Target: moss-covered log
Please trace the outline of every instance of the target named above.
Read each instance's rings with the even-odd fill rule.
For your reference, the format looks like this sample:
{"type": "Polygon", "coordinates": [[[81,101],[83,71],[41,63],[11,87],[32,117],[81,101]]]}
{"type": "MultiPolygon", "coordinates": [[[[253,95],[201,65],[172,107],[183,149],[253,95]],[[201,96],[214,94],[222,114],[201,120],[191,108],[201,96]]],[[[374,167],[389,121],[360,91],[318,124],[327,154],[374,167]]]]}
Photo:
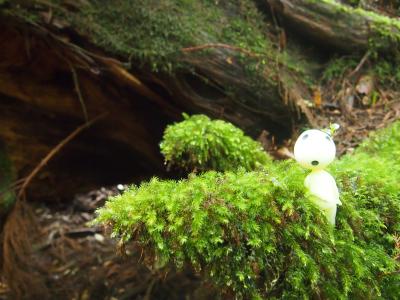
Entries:
{"type": "MultiPolygon", "coordinates": [[[[12,1],[3,11],[7,15],[40,24],[56,34],[60,26],[63,31],[71,30],[81,38],[69,34],[67,38],[74,43],[86,46],[87,41],[95,45],[110,55],[127,62],[126,67],[135,73],[140,70],[142,78],[158,91],[163,90],[173,97],[169,101],[187,110],[206,112],[214,116],[221,116],[241,127],[258,135],[261,128],[270,127],[274,129],[291,128],[291,110],[283,98],[283,90],[292,73],[300,73],[301,68],[280,58],[263,17],[253,2],[247,0],[236,3],[216,3],[204,1],[144,1],[139,8],[132,1],[118,1],[93,0],[78,4],[72,10],[56,1],[24,1],[15,7],[12,1]],[[43,15],[49,9],[55,10],[49,23],[43,15]]],[[[304,85],[302,73],[290,81],[304,85]]]]}
{"type": "Polygon", "coordinates": [[[98,222],[111,224],[114,234],[126,242],[130,240],[138,241],[145,248],[144,252],[148,263],[169,268],[170,264],[179,268],[188,264],[204,275],[204,279],[212,282],[225,292],[234,291],[237,298],[276,299],[396,299],[400,292],[399,236],[400,232],[400,161],[392,158],[400,156],[400,122],[372,137],[352,155],[348,155],[334,164],[333,172],[341,190],[341,200],[343,204],[338,211],[336,229],[332,228],[320,211],[309,200],[303,183],[306,173],[294,162],[286,162],[267,165],[265,171],[219,173],[209,172],[180,181],[162,181],[156,178],[139,186],[133,186],[124,194],[108,201],[99,212],[98,222]]]}
{"type": "Polygon", "coordinates": [[[386,52],[398,52],[400,45],[400,21],[394,18],[391,18],[358,8],[354,8],[340,3],[340,1],[330,0],[267,0],[270,6],[278,13],[283,16],[289,25],[296,30],[314,39],[319,41],[319,43],[349,52],[358,51],[365,51],[369,49],[385,51],[386,52]]]}
{"type": "Polygon", "coordinates": [[[124,174],[121,169],[127,162],[130,167],[125,169],[145,174],[150,170],[158,172],[163,168],[158,146],[163,130],[167,123],[180,118],[182,111],[204,113],[229,120],[253,136],[258,136],[264,129],[281,136],[289,135],[293,121],[297,114],[294,103],[309,96],[303,69],[281,56],[264,20],[254,3],[246,0],[229,4],[204,1],[144,1],[139,7],[133,1],[116,1],[95,0],[80,2],[75,5],[61,1],[33,1],[4,1],[0,3],[0,39],[3,46],[0,56],[0,123],[2,127],[0,138],[9,146],[10,154],[19,176],[24,176],[60,141],[86,120],[107,112],[105,117],[86,131],[82,137],[73,141],[50,166],[57,173],[65,176],[53,178],[53,182],[65,182],[59,194],[74,190],[66,184],[71,171],[82,180],[102,183],[89,177],[94,166],[106,165],[104,174],[124,174]],[[67,158],[76,161],[76,169],[65,165],[67,158]],[[113,169],[112,164],[122,167],[113,169]]]}

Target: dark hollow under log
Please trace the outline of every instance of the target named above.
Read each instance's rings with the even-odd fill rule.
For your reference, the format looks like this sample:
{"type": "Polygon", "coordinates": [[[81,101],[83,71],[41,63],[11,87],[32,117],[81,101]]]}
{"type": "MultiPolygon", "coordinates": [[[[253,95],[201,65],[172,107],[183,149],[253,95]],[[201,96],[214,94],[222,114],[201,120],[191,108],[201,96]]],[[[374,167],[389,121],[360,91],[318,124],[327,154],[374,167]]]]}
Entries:
{"type": "MultiPolygon", "coordinates": [[[[115,74],[113,69],[99,65],[99,71],[94,71],[81,66],[72,52],[68,52],[57,44],[49,44],[48,37],[43,37],[33,32],[21,32],[18,28],[2,23],[2,31],[0,37],[4,46],[0,54],[0,139],[6,143],[12,161],[19,177],[25,177],[47,153],[76,128],[85,122],[84,110],[90,119],[106,112],[106,116],[89,128],[64,148],[49,165],[52,171],[41,175],[42,180],[48,176],[45,186],[49,185],[63,189],[55,191],[60,195],[70,196],[79,184],[89,188],[88,184],[96,185],[116,183],[116,181],[131,181],[135,175],[144,178],[152,174],[161,174],[163,170],[162,158],[157,147],[165,126],[180,117],[180,111],[170,107],[167,100],[162,105],[153,98],[147,97],[145,91],[135,87],[115,74]]],[[[36,197],[49,196],[49,189],[43,188],[43,193],[36,193],[36,197]]],[[[33,188],[42,186],[36,183],[33,188]]]]}

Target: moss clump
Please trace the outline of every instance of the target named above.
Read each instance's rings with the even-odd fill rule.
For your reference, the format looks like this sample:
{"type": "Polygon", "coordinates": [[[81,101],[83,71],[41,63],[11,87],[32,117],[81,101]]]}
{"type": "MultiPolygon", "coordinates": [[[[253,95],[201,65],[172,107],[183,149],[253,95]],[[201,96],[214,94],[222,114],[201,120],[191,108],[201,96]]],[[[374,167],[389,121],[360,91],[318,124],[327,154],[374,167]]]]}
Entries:
{"type": "MultiPolygon", "coordinates": [[[[365,227],[352,203],[346,203],[339,215],[339,228],[333,232],[320,213],[306,198],[303,183],[304,174],[295,166],[285,163],[278,166],[272,174],[261,172],[218,173],[210,172],[180,182],[153,180],[138,187],[133,187],[125,194],[109,201],[99,213],[98,222],[112,222],[114,234],[126,241],[136,236],[160,266],[173,262],[178,268],[188,262],[223,290],[232,289],[238,297],[312,298],[318,296],[325,299],[356,298],[362,296],[377,298],[383,289],[378,278],[380,274],[394,272],[396,263],[380,244],[364,239],[362,231],[365,227]],[[354,223],[359,226],[353,228],[354,223]]],[[[376,218],[369,221],[374,230],[379,230],[381,223],[376,218]]]]}
{"type": "Polygon", "coordinates": [[[240,129],[227,122],[220,120],[210,120],[206,115],[195,115],[190,117],[185,114],[185,120],[181,122],[167,127],[164,134],[163,140],[160,145],[162,154],[164,155],[166,163],[176,166],[187,171],[191,171],[195,170],[199,171],[212,170],[222,171],[235,170],[240,167],[250,171],[255,169],[260,166],[270,164],[271,160],[262,147],[261,144],[244,135],[240,129]]]}
{"type": "Polygon", "coordinates": [[[392,158],[400,155],[400,122],[369,139],[355,154],[347,156],[334,164],[332,168],[340,188],[343,205],[339,208],[336,229],[330,227],[321,213],[308,199],[303,183],[305,172],[293,162],[275,163],[266,171],[216,173],[212,171],[177,182],[154,179],[138,187],[134,186],[124,194],[108,201],[105,207],[99,210],[98,222],[112,224],[114,236],[119,236],[124,241],[135,239],[140,241],[148,254],[160,266],[172,263],[179,267],[188,263],[223,290],[233,290],[238,298],[262,298],[307,299],[311,298],[334,299],[396,299],[400,292],[399,262],[395,260],[400,250],[396,246],[400,232],[400,161],[392,158]]]}
{"type": "Polygon", "coordinates": [[[11,163],[8,158],[7,154],[3,146],[0,144],[0,216],[5,214],[11,207],[15,200],[15,195],[13,191],[9,189],[14,179],[14,174],[11,163]]]}

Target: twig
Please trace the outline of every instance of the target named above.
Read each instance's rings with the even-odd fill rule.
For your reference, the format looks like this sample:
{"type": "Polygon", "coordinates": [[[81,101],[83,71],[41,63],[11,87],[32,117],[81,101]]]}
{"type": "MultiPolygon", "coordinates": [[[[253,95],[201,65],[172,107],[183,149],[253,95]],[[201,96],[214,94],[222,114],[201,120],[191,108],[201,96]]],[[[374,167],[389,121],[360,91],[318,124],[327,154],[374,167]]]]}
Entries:
{"type": "Polygon", "coordinates": [[[73,78],[75,89],[76,92],[84,115],[85,121],[88,122],[88,115],[87,110],[83,97],[80,87],[77,73],[75,69],[71,63],[67,59],[67,62],[70,68],[73,78]]]}
{"type": "Polygon", "coordinates": [[[10,191],[14,191],[18,189],[23,183],[26,178],[26,177],[22,178],[21,178],[13,182],[6,188],[2,191],[0,193],[0,197],[1,197],[6,193],[10,191]]]}
{"type": "Polygon", "coordinates": [[[350,77],[357,73],[361,68],[369,57],[370,55],[370,51],[367,51],[355,69],[350,73],[349,73],[348,77],[350,77]]]}
{"type": "Polygon", "coordinates": [[[259,54],[258,54],[242,48],[225,44],[219,43],[208,43],[210,44],[205,44],[198,46],[189,47],[180,49],[183,52],[190,52],[202,50],[212,48],[221,48],[228,49],[239,52],[243,53],[251,57],[259,57],[263,55],[259,54]]]}
{"type": "Polygon", "coordinates": [[[34,169],[26,178],[23,183],[18,193],[17,199],[21,199],[26,189],[34,178],[47,163],[69,142],[85,129],[89,127],[100,119],[104,117],[107,113],[102,113],[104,114],[99,115],[93,119],[85,123],[78,127],[64,139],[45,156],[41,161],[34,169]]]}

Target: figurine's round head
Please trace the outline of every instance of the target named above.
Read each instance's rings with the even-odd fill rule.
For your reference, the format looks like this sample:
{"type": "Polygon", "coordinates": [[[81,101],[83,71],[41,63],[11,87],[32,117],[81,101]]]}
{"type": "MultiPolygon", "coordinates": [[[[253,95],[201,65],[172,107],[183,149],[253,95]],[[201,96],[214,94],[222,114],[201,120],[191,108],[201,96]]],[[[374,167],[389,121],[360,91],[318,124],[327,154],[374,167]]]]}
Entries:
{"type": "Polygon", "coordinates": [[[309,169],[323,169],[333,161],[335,157],[336,149],[335,145],[330,135],[320,130],[312,129],[304,132],[300,135],[296,142],[294,146],[294,156],[297,162],[302,166],[309,169]]]}

